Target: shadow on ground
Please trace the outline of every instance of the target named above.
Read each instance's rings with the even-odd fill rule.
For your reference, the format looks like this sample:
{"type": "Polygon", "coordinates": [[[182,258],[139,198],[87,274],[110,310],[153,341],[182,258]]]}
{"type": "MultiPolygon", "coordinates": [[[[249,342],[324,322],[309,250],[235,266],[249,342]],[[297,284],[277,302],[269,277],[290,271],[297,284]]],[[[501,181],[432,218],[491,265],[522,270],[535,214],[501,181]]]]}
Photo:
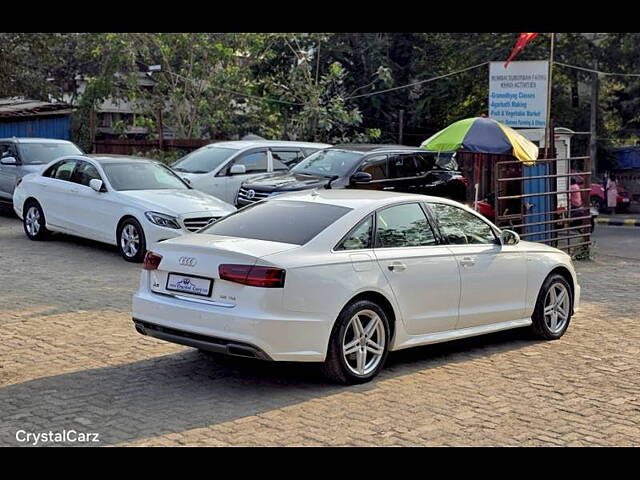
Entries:
{"type": "Polygon", "coordinates": [[[385,368],[375,381],[360,386],[340,386],[326,383],[315,364],[277,363],[262,362],[222,356],[211,356],[191,349],[178,353],[114,367],[94,369],[47,377],[0,388],[0,445],[16,445],[15,433],[20,429],[32,432],[59,431],[73,428],[79,431],[100,433],[102,445],[137,440],[222,423],[345,391],[360,392],[376,388],[376,384],[391,378],[437,367],[446,363],[459,362],[512,350],[534,343],[526,330],[516,330],[391,353],[385,368]]]}

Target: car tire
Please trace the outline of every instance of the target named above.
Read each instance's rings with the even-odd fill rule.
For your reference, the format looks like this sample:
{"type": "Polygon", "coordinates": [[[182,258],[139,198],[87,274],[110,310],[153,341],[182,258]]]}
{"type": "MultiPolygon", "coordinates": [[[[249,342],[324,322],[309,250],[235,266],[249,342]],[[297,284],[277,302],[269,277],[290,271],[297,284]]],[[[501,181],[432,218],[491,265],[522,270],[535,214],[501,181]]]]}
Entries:
{"type": "Polygon", "coordinates": [[[333,328],[328,347],[327,357],[322,367],[323,374],[332,382],[343,384],[359,384],[367,382],[374,378],[382,368],[387,357],[390,340],[390,331],[387,316],[382,308],[374,302],[367,300],[360,300],[349,304],[342,310],[333,328]]]}
{"type": "Polygon", "coordinates": [[[565,278],[558,274],[552,274],[546,278],[539,293],[532,319],[533,323],[531,328],[534,334],[539,338],[547,340],[555,340],[560,338],[566,331],[569,325],[572,313],[573,297],[571,287],[565,278]]]}
{"type": "Polygon", "coordinates": [[[23,227],[27,237],[31,240],[38,241],[47,239],[50,233],[45,226],[46,222],[43,210],[38,202],[33,199],[25,204],[23,211],[23,227]]]}
{"type": "Polygon", "coordinates": [[[146,251],[146,241],[143,228],[135,218],[129,218],[121,223],[117,231],[117,245],[121,255],[126,261],[134,263],[140,263],[144,258],[146,251]]]}

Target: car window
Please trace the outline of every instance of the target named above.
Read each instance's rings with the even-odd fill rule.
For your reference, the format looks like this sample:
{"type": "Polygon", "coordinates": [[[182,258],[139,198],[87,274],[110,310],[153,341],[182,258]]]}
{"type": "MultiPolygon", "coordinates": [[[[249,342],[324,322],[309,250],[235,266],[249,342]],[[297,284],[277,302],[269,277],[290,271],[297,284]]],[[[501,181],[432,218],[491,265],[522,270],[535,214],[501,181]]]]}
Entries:
{"type": "Polygon", "coordinates": [[[127,163],[123,162],[105,163],[101,165],[112,187],[117,191],[142,190],[173,189],[189,189],[189,187],[172,171],[167,167],[158,163],[152,162],[139,162],[127,163]]]}
{"type": "Polygon", "coordinates": [[[381,180],[387,178],[387,155],[380,155],[378,156],[373,156],[365,159],[361,167],[360,166],[360,171],[368,173],[372,176],[372,180],[381,180]]]}
{"type": "Polygon", "coordinates": [[[203,148],[198,149],[182,158],[172,165],[173,169],[179,172],[195,173],[199,174],[208,173],[218,168],[233,155],[239,150],[213,146],[208,146],[203,148]]]}
{"type": "Polygon", "coordinates": [[[17,159],[17,155],[15,150],[12,144],[0,144],[0,157],[13,157],[17,159]]]}
{"type": "Polygon", "coordinates": [[[255,239],[301,245],[306,243],[352,209],[340,206],[310,202],[278,200],[274,199],[253,204],[223,218],[201,231],[201,233],[234,237],[255,239]]]}
{"type": "Polygon", "coordinates": [[[241,156],[232,163],[235,165],[244,165],[246,169],[247,174],[259,173],[263,173],[267,172],[267,154],[266,150],[248,153],[241,156]]]}
{"type": "Polygon", "coordinates": [[[336,248],[336,250],[350,250],[371,248],[372,236],[373,217],[371,215],[353,229],[336,248]]]}
{"type": "Polygon", "coordinates": [[[414,160],[417,166],[417,175],[424,175],[430,171],[435,170],[435,154],[426,152],[424,153],[418,153],[414,154],[414,160]]]}
{"type": "Polygon", "coordinates": [[[363,154],[359,152],[354,152],[336,149],[329,149],[325,150],[321,150],[307,157],[290,170],[296,174],[305,174],[329,177],[336,175],[340,177],[344,176],[355,168],[362,158],[363,154]]]}
{"type": "Polygon", "coordinates": [[[401,178],[417,176],[419,170],[416,164],[415,157],[413,154],[398,154],[394,155],[391,155],[389,159],[389,178],[401,178]]]}
{"type": "Polygon", "coordinates": [[[299,151],[292,151],[272,150],[273,162],[274,166],[274,170],[288,170],[288,166],[293,166],[304,158],[303,154],[299,151]]]}
{"type": "Polygon", "coordinates": [[[76,165],[76,160],[66,160],[57,163],[45,173],[45,177],[46,176],[60,180],[67,181],[71,181],[71,176],[76,165]]]}
{"type": "Polygon", "coordinates": [[[389,207],[377,213],[376,244],[376,248],[410,247],[434,245],[437,241],[435,236],[420,205],[416,203],[410,203],[389,207]]]}
{"type": "Polygon", "coordinates": [[[435,161],[437,168],[445,170],[451,170],[456,171],[460,169],[457,162],[455,159],[455,153],[441,153],[437,155],[435,161]]]}
{"type": "Polygon", "coordinates": [[[436,203],[430,203],[429,206],[433,212],[441,232],[447,242],[451,244],[490,244],[495,242],[496,238],[493,230],[488,224],[478,217],[460,208],[454,206],[436,203]]]}
{"type": "Polygon", "coordinates": [[[90,181],[93,179],[97,179],[101,180],[101,176],[95,166],[88,162],[84,161],[78,161],[75,169],[71,178],[71,181],[82,185],[89,186],[90,181]]]}
{"type": "Polygon", "coordinates": [[[75,155],[81,155],[82,151],[78,147],[71,143],[53,143],[21,143],[17,145],[20,152],[20,157],[23,164],[45,164],[60,157],[75,155]]]}

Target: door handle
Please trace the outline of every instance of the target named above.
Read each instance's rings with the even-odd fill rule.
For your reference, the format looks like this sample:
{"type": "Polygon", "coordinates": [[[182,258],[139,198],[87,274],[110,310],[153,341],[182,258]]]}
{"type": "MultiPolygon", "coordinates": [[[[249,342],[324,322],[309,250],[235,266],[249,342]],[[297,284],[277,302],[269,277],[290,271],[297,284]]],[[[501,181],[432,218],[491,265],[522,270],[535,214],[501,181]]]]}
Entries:
{"type": "Polygon", "coordinates": [[[393,272],[400,272],[406,270],[406,265],[400,262],[395,262],[389,265],[388,264],[388,269],[393,272]]]}
{"type": "Polygon", "coordinates": [[[474,259],[471,257],[464,257],[460,260],[460,264],[463,266],[473,266],[475,263],[474,259]]]}

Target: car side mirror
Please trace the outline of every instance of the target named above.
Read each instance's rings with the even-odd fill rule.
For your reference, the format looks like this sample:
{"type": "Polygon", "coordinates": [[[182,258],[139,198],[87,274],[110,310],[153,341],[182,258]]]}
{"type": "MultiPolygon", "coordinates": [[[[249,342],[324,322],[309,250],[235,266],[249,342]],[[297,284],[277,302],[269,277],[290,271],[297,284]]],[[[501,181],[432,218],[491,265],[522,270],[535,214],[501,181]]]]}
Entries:
{"type": "Polygon", "coordinates": [[[515,232],[510,230],[502,230],[500,236],[500,241],[502,245],[515,245],[519,243],[520,239],[519,235],[515,232]]]}
{"type": "Polygon", "coordinates": [[[247,166],[243,165],[236,164],[231,167],[229,171],[229,175],[236,175],[245,174],[246,172],[246,167],[247,166]]]}
{"type": "Polygon", "coordinates": [[[103,181],[99,179],[91,179],[89,183],[90,188],[91,188],[97,192],[101,192],[102,190],[103,185],[103,181]]]}
{"type": "Polygon", "coordinates": [[[350,183],[353,184],[364,184],[368,183],[372,181],[372,175],[366,172],[357,172],[351,176],[350,179],[350,183]]]}
{"type": "Polygon", "coordinates": [[[7,156],[0,159],[0,164],[5,165],[17,165],[18,162],[17,162],[16,158],[11,156],[7,156]]]}

